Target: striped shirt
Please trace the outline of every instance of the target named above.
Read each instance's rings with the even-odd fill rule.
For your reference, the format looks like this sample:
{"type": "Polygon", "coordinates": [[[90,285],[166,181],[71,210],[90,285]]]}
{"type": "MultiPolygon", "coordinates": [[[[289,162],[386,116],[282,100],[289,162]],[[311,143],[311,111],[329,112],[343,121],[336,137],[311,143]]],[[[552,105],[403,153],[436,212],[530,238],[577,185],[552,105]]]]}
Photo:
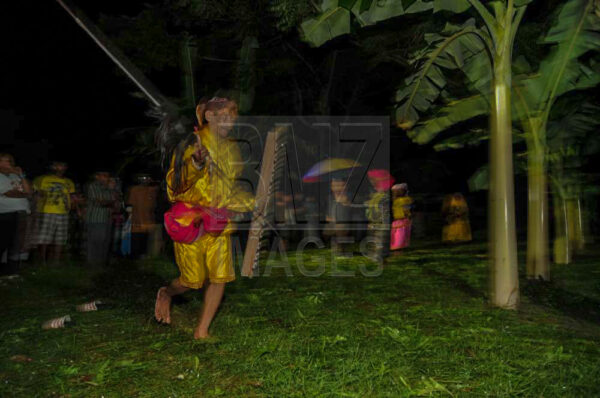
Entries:
{"type": "Polygon", "coordinates": [[[87,201],[86,216],[85,218],[87,223],[106,223],[110,222],[112,213],[112,206],[101,205],[100,201],[111,200],[113,199],[112,191],[105,185],[97,181],[89,183],[86,190],[86,197],[87,201]]]}

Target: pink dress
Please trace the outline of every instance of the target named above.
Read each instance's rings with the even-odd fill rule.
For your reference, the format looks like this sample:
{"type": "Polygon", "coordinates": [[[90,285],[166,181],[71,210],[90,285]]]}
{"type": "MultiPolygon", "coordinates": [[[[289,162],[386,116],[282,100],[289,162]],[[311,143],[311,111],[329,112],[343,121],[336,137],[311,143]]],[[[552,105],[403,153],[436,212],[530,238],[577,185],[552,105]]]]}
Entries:
{"type": "Polygon", "coordinates": [[[410,244],[411,227],[412,223],[410,216],[410,206],[413,202],[412,198],[406,196],[405,196],[394,199],[393,205],[393,212],[394,220],[391,227],[390,250],[396,250],[401,249],[409,246],[410,244]]]}
{"type": "Polygon", "coordinates": [[[407,247],[410,245],[411,225],[411,220],[407,218],[393,221],[391,231],[391,239],[390,246],[391,250],[395,250],[407,247]]]}

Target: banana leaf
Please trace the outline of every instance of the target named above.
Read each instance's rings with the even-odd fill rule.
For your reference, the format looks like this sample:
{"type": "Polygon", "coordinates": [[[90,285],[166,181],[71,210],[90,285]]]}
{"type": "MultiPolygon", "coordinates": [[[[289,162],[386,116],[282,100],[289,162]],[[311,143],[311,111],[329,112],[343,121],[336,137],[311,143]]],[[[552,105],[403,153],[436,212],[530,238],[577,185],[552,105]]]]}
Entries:
{"type": "Polygon", "coordinates": [[[483,96],[479,95],[478,95],[454,101],[439,109],[434,116],[419,124],[413,129],[408,131],[407,134],[414,142],[421,144],[427,143],[434,139],[439,133],[460,122],[471,119],[478,116],[489,114],[489,104],[483,96]]]}
{"type": "Polygon", "coordinates": [[[596,0],[570,0],[565,2],[558,12],[553,25],[542,39],[540,44],[549,44],[553,46],[548,54],[541,63],[537,74],[539,78],[528,81],[526,92],[527,105],[530,109],[543,110],[548,114],[556,98],[570,91],[590,88],[600,83],[600,68],[597,61],[593,59],[588,63],[581,61],[582,56],[592,51],[596,52],[600,50],[600,17],[594,12],[598,6],[596,0]]]}
{"type": "MultiPolygon", "coordinates": [[[[398,90],[395,98],[398,105],[395,113],[397,125],[406,130],[411,129],[419,121],[419,114],[428,111],[436,100],[442,95],[447,83],[442,69],[455,70],[460,69],[465,71],[468,81],[473,82],[473,87],[484,84],[487,88],[482,90],[482,95],[489,95],[490,69],[489,60],[486,66],[485,41],[490,39],[484,31],[475,27],[475,19],[470,19],[460,26],[448,24],[441,35],[429,35],[426,39],[429,43],[429,48],[416,55],[413,63],[420,66],[419,71],[405,80],[405,85],[398,90]]],[[[460,118],[458,113],[449,112],[441,114],[447,118],[441,121],[442,125],[450,125],[447,115],[454,115],[454,118],[460,118]]],[[[471,102],[479,101],[471,97],[471,102]]],[[[457,103],[452,105],[460,106],[463,104],[457,103]]],[[[467,107],[462,107],[464,111],[468,111],[467,107]]],[[[481,113],[475,112],[473,117],[481,113]]]]}
{"type": "Polygon", "coordinates": [[[390,0],[384,1],[362,0],[322,0],[319,7],[322,13],[303,22],[300,27],[300,32],[302,39],[314,47],[318,47],[333,39],[351,33],[352,21],[356,21],[358,25],[363,27],[375,24],[381,21],[407,14],[429,11],[433,9],[433,3],[422,0],[390,0]]]}

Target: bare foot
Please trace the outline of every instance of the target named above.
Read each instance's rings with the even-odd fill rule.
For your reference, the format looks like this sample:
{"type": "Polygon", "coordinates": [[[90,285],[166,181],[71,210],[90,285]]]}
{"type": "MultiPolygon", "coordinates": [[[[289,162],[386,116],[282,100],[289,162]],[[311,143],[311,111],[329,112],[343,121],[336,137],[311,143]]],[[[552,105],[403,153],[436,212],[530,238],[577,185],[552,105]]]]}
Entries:
{"type": "Polygon", "coordinates": [[[194,339],[198,340],[199,339],[207,339],[211,337],[208,332],[207,330],[202,330],[198,327],[196,327],[194,331],[194,339]]]}
{"type": "Polygon", "coordinates": [[[171,297],[167,293],[167,287],[161,287],[158,291],[156,300],[155,305],[155,317],[158,322],[163,323],[170,324],[171,320],[170,317],[170,313],[171,297]]]}

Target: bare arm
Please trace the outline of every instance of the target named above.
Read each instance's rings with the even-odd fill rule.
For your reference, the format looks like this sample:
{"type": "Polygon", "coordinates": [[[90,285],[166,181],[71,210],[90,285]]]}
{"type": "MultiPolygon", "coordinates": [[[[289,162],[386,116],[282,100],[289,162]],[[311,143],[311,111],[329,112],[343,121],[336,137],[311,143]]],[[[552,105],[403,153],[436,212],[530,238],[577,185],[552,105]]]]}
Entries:
{"type": "Polygon", "coordinates": [[[12,190],[5,192],[3,195],[10,198],[27,198],[31,195],[30,194],[19,190],[13,189],[12,190]]]}
{"type": "Polygon", "coordinates": [[[26,178],[22,178],[22,184],[24,192],[25,193],[27,194],[27,197],[31,197],[31,196],[33,193],[33,189],[30,183],[26,178]]]}

